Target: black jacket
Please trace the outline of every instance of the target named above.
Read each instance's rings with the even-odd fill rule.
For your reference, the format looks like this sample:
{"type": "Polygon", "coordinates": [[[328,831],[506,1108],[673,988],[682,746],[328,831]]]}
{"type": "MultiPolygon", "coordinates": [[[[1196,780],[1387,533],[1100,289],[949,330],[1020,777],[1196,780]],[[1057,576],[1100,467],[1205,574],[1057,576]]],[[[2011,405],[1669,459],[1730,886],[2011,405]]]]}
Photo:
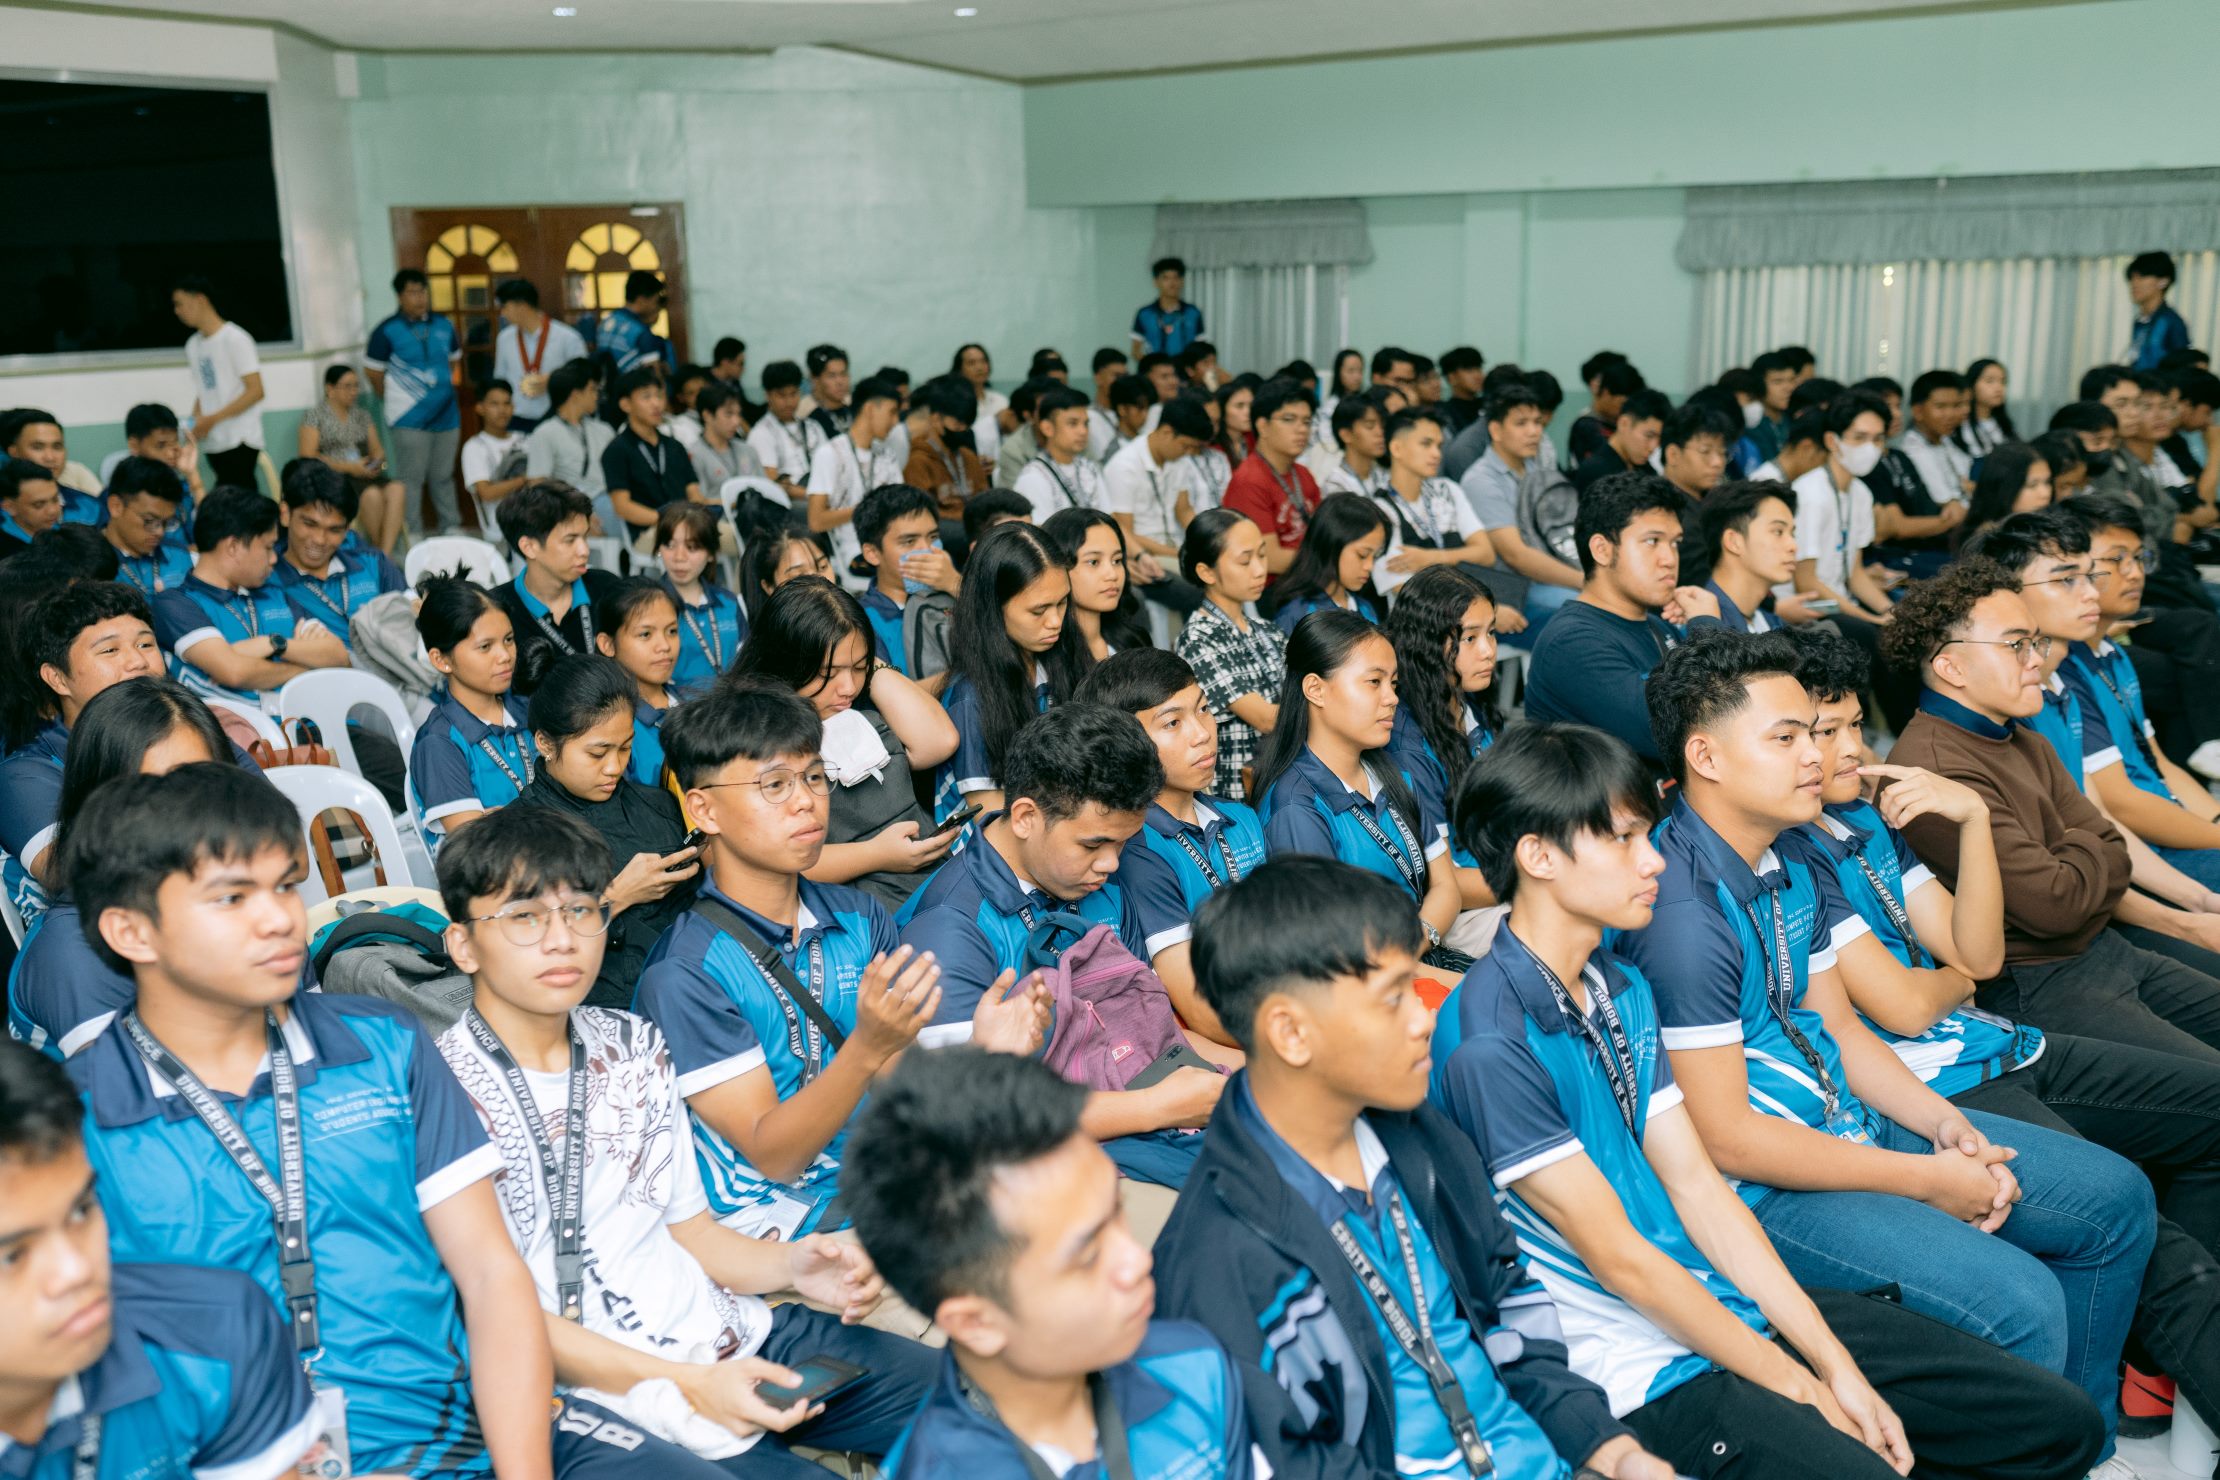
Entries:
{"type": "MultiPolygon", "coordinates": [[[[1285,1181],[1236,1108],[1246,1088],[1237,1078],[1221,1098],[1177,1205],[1156,1243],[1157,1316],[1203,1324],[1226,1347],[1242,1377],[1254,1437],[1277,1474],[1290,1477],[1372,1477],[1396,1474],[1391,1371],[1366,1296],[1315,1212],[1285,1181]],[[1358,1380],[1369,1386],[1360,1433],[1348,1435],[1349,1395],[1358,1380]]],[[[1369,1112],[1366,1119],[1384,1146],[1410,1206],[1437,1249],[1476,1339],[1502,1327],[1485,1345],[1509,1394],[1574,1466],[1628,1428],[1613,1418],[1601,1389],[1570,1371],[1554,1308],[1522,1264],[1516,1240],[1495,1206],[1487,1173],[1473,1145],[1430,1104],[1410,1113],[1369,1112]]]]}

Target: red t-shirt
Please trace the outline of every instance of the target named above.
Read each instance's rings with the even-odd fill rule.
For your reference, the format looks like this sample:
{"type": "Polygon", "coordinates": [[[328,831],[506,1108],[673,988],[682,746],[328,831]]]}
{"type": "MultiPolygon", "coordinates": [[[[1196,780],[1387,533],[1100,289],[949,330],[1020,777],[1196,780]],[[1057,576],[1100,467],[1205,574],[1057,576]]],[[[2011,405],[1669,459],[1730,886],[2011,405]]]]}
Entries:
{"type": "Polygon", "coordinates": [[[1222,499],[1223,506],[1249,518],[1288,551],[1299,547],[1306,531],[1309,515],[1316,510],[1322,497],[1313,475],[1298,462],[1284,483],[1261,454],[1251,454],[1234,470],[1222,499]],[[1288,497],[1290,484],[1300,495],[1299,500],[1288,497]]]}

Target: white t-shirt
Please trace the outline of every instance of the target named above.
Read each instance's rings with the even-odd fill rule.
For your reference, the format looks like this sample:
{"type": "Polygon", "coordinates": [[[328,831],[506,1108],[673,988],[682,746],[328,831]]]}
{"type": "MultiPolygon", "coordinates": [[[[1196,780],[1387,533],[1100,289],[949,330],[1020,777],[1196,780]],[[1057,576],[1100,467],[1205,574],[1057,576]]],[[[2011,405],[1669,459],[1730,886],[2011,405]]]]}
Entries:
{"type": "MultiPolygon", "coordinates": [[[[752,1355],[771,1329],[771,1311],[761,1299],[724,1290],[669,1231],[709,1208],[667,1045],[655,1023],[628,1012],[580,1006],[571,1015],[587,1054],[587,1142],[584,1199],[583,1325],[588,1330],[633,1349],[692,1363],[752,1355]]],[[[533,1139],[503,1071],[482,1051],[465,1019],[441,1034],[436,1045],[470,1098],[504,1164],[493,1183],[505,1225],[530,1271],[543,1309],[558,1311],[553,1216],[533,1139]]],[[[535,1104],[560,1166],[567,1164],[568,1074],[526,1071],[535,1104]]]]}
{"type": "MultiPolygon", "coordinates": [[[[210,337],[196,331],[186,342],[185,350],[194,380],[194,388],[200,414],[213,413],[237,399],[245,391],[244,378],[260,371],[258,353],[252,337],[236,323],[227,322],[210,337]]],[[[259,405],[217,424],[200,442],[204,451],[223,452],[245,445],[259,449],[264,446],[259,405]]]]}
{"type": "Polygon", "coordinates": [[[1389,469],[1385,461],[1376,461],[1369,474],[1360,480],[1344,458],[1337,458],[1323,477],[1318,478],[1321,496],[1337,493],[1349,493],[1368,496],[1387,490],[1390,483],[1389,469]]]}
{"type": "Polygon", "coordinates": [[[1064,509],[1074,507],[1105,508],[1107,496],[1102,468],[1085,457],[1076,458],[1070,464],[1057,464],[1044,453],[1027,461],[1012,486],[1031,502],[1035,524],[1064,509]]]}
{"type": "MultiPolygon", "coordinates": [[[[535,421],[551,414],[552,409],[548,394],[526,395],[522,382],[527,374],[520,339],[520,330],[505,324],[496,337],[494,376],[507,381],[512,388],[515,416],[535,421]]],[[[587,357],[584,339],[575,328],[549,314],[543,317],[546,334],[544,347],[540,349],[537,374],[547,377],[563,365],[587,357]]],[[[533,345],[540,348],[541,337],[536,330],[530,338],[533,345]]]]}
{"type": "Polygon", "coordinates": [[[807,484],[814,456],[826,441],[823,428],[803,416],[792,423],[780,423],[775,416],[766,413],[751,430],[747,441],[762,463],[767,475],[782,474],[792,481],[807,484]]]}
{"type": "Polygon", "coordinates": [[[1970,461],[1961,450],[1947,440],[1940,443],[1931,442],[1915,427],[1906,431],[1900,442],[1900,449],[1911,461],[1920,474],[1929,496],[1938,506],[1965,499],[1966,495],[1961,480],[1970,476],[1970,461]]]}
{"type": "MultiPolygon", "coordinates": [[[[1875,539],[1874,506],[1870,491],[1861,480],[1853,479],[1847,490],[1837,491],[1825,463],[1798,478],[1792,486],[1797,498],[1795,529],[1799,558],[1814,559],[1818,579],[1847,600],[1853,599],[1848,586],[1848,572],[1855,568],[1861,553],[1875,539]]],[[[1776,595],[1795,595],[1794,580],[1775,587],[1776,595]]]]}
{"type": "Polygon", "coordinates": [[[1105,464],[1127,441],[1120,431],[1116,419],[1110,412],[1098,407],[1089,407],[1089,440],[1085,456],[1098,464],[1105,464]]]}
{"type": "Polygon", "coordinates": [[[1400,586],[1416,572],[1396,572],[1388,569],[1389,560],[1405,548],[1403,525],[1407,522],[1419,535],[1434,539],[1436,548],[1455,547],[1484,527],[1458,483],[1441,477],[1426,479],[1415,502],[1405,500],[1391,488],[1373,496],[1377,505],[1389,516],[1390,539],[1374,568],[1374,587],[1385,595],[1400,586]]]}
{"type": "MultiPolygon", "coordinates": [[[[866,450],[858,448],[853,438],[845,434],[819,447],[811,459],[805,490],[811,496],[826,495],[833,509],[853,510],[872,489],[901,480],[901,469],[886,459],[883,441],[866,450]]],[[[834,526],[830,532],[834,579],[860,591],[867,582],[851,573],[850,566],[860,553],[860,543],[852,521],[834,526]]]]}
{"type": "Polygon", "coordinates": [[[523,438],[514,431],[497,438],[482,430],[465,443],[461,451],[461,468],[465,490],[473,489],[478,483],[494,480],[503,462],[512,451],[522,445],[523,438]]]}
{"type": "Polygon", "coordinates": [[[1115,453],[1103,469],[1104,501],[1101,507],[1113,515],[1132,515],[1136,535],[1177,548],[1185,534],[1176,512],[1179,494],[1185,490],[1194,505],[1195,483],[1191,462],[1183,458],[1159,465],[1150,451],[1146,436],[1135,438],[1115,453]]]}

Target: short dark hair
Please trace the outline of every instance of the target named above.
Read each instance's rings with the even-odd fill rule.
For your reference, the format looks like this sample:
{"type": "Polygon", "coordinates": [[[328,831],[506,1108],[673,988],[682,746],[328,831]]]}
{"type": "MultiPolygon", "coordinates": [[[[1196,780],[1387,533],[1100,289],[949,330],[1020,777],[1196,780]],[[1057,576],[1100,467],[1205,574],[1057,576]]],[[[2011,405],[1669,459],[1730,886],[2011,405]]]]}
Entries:
{"type": "Polygon", "coordinates": [[[736,677],[719,682],[707,694],[674,708],[661,731],[665,757],[682,788],[697,785],[737,758],[761,761],[821,754],[824,728],[812,704],[800,698],[792,687],[766,678],[736,677]]]}
{"type": "Polygon", "coordinates": [[[1862,693],[1870,674],[1870,664],[1863,649],[1825,623],[1783,629],[1799,653],[1798,679],[1817,702],[1826,703],[1862,693]]]}
{"type": "Polygon", "coordinates": [[[1744,634],[1721,630],[1700,632],[1670,650],[1645,683],[1645,699],[1654,742],[1675,781],[1686,782],[1685,746],[1691,733],[1742,710],[1750,684],[1755,680],[1776,675],[1794,677],[1798,667],[1797,650],[1782,633],[1744,634]]]}
{"type": "Polygon", "coordinates": [[[582,390],[594,386],[596,379],[595,363],[590,360],[579,360],[566,363],[550,373],[548,380],[548,392],[551,408],[559,409],[582,390]]]}
{"type": "Polygon", "coordinates": [[[134,617],[152,627],[152,616],[146,599],[136,588],[121,582],[79,581],[55,588],[37,599],[24,620],[21,639],[26,668],[33,677],[48,664],[69,673],[69,649],[85,630],[118,618],[134,617]]]}
{"type": "Polygon", "coordinates": [[[767,392],[780,391],[799,388],[804,379],[801,367],[795,361],[782,359],[770,362],[764,366],[760,378],[761,388],[767,392]]]}
{"type": "Polygon", "coordinates": [[[1509,903],[1518,887],[1517,844],[1526,836],[1535,835],[1564,850],[1573,851],[1581,835],[1612,836],[1615,810],[1626,810],[1647,821],[1655,816],[1655,791],[1644,763],[1626,743],[1601,730],[1582,725],[1541,723],[1514,726],[1467,767],[1452,800],[1452,821],[1457,840],[1471,854],[1497,900],[1509,903]]]}
{"type": "Polygon", "coordinates": [[[1071,697],[1073,703],[1090,703],[1136,715],[1159,706],[1198,681],[1190,664],[1174,652],[1154,647],[1123,648],[1092,668],[1071,697]]]}
{"type": "Polygon", "coordinates": [[[645,297],[664,294],[665,281],[655,272],[635,268],[627,274],[624,286],[624,300],[627,304],[645,297]]]}
{"type": "Polygon", "coordinates": [[[195,549],[203,553],[214,551],[227,539],[254,540],[276,529],[279,523],[278,505],[258,491],[222,484],[210,492],[201,502],[194,518],[193,541],[195,549]]]}
{"type": "Polygon", "coordinates": [[[1782,434],[1781,445],[1782,449],[1808,442],[1823,448],[1828,412],[1826,407],[1816,407],[1805,410],[1790,418],[1782,434]]]}
{"type": "Polygon", "coordinates": [[[856,507],[853,519],[855,533],[860,545],[875,546],[882,542],[891,523],[898,519],[923,514],[938,518],[938,505],[932,495],[907,483],[884,484],[869,491],[856,507]]]}
{"type": "Polygon", "coordinates": [[[507,379],[500,377],[491,377],[479,383],[476,389],[476,396],[481,401],[486,397],[496,392],[514,397],[515,389],[507,379]]]}
{"type": "Polygon", "coordinates": [[[1878,395],[1888,398],[1892,397],[1900,400],[1904,395],[1904,385],[1892,377],[1881,375],[1865,378],[1852,384],[1851,389],[1878,395]]]}
{"type": "MultiPolygon", "coordinates": [[[[1864,393],[1850,392],[1835,399],[1826,406],[1824,425],[1826,432],[1840,436],[1847,432],[1860,415],[1873,415],[1878,419],[1885,434],[1890,421],[1889,408],[1880,397],[1864,393]]],[[[1948,374],[1955,372],[1938,372],[1948,374]]]]}
{"type": "Polygon", "coordinates": [[[2170,283],[2177,279],[2176,264],[2170,253],[2163,251],[2146,251],[2136,255],[2126,267],[2126,276],[2143,276],[2164,278],[2170,283]]]}
{"type": "Polygon", "coordinates": [[[1193,341],[1175,356],[1175,362],[1183,372],[1189,372],[1205,362],[1216,358],[1217,352],[1214,345],[1208,341],[1200,339],[1193,341]]]}
{"type": "Polygon", "coordinates": [[[1410,895],[1383,875],[1329,858],[1285,855],[1268,861],[1244,879],[1210,893],[1195,914],[1191,958],[1197,990],[1238,1045],[1253,1053],[1257,1011],[1274,992],[1327,987],[1337,978],[1362,977],[1376,968],[1382,952],[1399,950],[1417,957],[1425,945],[1410,895]]]}
{"type": "Polygon", "coordinates": [[[1253,393],[1251,411],[1252,425],[1258,425],[1270,419],[1285,407],[1299,404],[1309,410],[1313,405],[1312,400],[1299,383],[1284,379],[1273,379],[1261,383],[1253,393]]]}
{"type": "Polygon", "coordinates": [[[423,270],[413,267],[404,267],[395,272],[391,280],[391,290],[397,295],[410,286],[429,287],[428,275],[423,270]]]}
{"type": "Polygon", "coordinates": [[[513,551],[522,557],[521,540],[529,537],[544,544],[559,525],[580,516],[590,520],[594,512],[591,498],[569,484],[553,478],[533,479],[500,501],[495,510],[497,527],[513,551]]]}
{"type": "Polygon", "coordinates": [[[2128,367],[2116,364],[2099,364],[2084,372],[2079,381],[2077,389],[2079,399],[2085,401],[2097,401],[2116,384],[2140,380],[2138,373],[2128,367]]]}
{"type": "Polygon", "coordinates": [[[851,393],[850,404],[859,410],[865,405],[874,401],[888,401],[899,405],[903,398],[901,391],[889,380],[876,376],[870,376],[856,383],[851,393]]]}
{"type": "MultiPolygon", "coordinates": [[[[638,692],[636,683],[615,659],[599,655],[565,654],[549,665],[530,697],[527,722],[532,731],[560,745],[601,723],[613,712],[630,713],[638,692]]],[[[668,754],[669,724],[678,718],[675,712],[666,723],[664,738],[668,754]]]]}
{"type": "MultiPolygon", "coordinates": [[[[979,418],[978,396],[969,382],[952,373],[927,381],[918,394],[933,412],[969,426],[979,418]]],[[[1111,398],[1116,405],[1117,393],[1114,386],[1111,398]]],[[[1154,395],[1151,389],[1148,400],[1153,403],[1154,395]]]]}
{"type": "Polygon", "coordinates": [[[179,431],[180,423],[174,411],[163,403],[141,403],[130,408],[124,422],[126,438],[139,439],[160,430],[179,431]]]}
{"type": "Polygon", "coordinates": [[[844,349],[828,342],[812,346],[805,354],[805,366],[811,378],[818,378],[834,363],[848,363],[850,358],[844,349]]]}
{"type": "Polygon", "coordinates": [[[745,354],[747,344],[737,337],[727,335],[719,338],[714,344],[711,359],[713,364],[745,354]]]}
{"type": "Polygon", "coordinates": [[[281,501],[288,510],[298,511],[318,506],[329,507],[351,525],[359,510],[359,497],[345,475],[318,458],[295,458],[287,462],[279,478],[281,501]]]}
{"type": "Polygon", "coordinates": [[[1958,372],[1948,369],[1931,369],[1915,377],[1908,390],[1907,404],[1915,406],[1922,404],[1939,392],[1967,390],[1967,381],[1958,372]]]}
{"type": "Polygon", "coordinates": [[[1111,382],[1107,395],[1110,408],[1114,411],[1126,407],[1145,409],[1159,402],[1154,388],[1145,378],[1131,374],[1121,374],[1111,382]]]}
{"type": "Polygon", "coordinates": [[[1058,414],[1073,410],[1085,410],[1089,404],[1087,396],[1078,390],[1050,380],[1036,392],[1029,416],[1037,422],[1045,421],[1058,414]]]}
{"type": "Polygon", "coordinates": [[[1177,368],[1176,360],[1170,355],[1157,350],[1143,355],[1135,366],[1136,373],[1146,377],[1154,368],[1165,367],[1177,368]]]}
{"type": "Polygon", "coordinates": [[[1722,391],[1733,397],[1747,396],[1753,399],[1762,399],[1764,388],[1762,378],[1752,369],[1745,367],[1734,367],[1723,372],[1712,388],[1722,391]]]}
{"type": "Polygon", "coordinates": [[[1185,275],[1186,266],[1182,258],[1175,256],[1168,256],[1156,260],[1151,267],[1151,277],[1159,275],[1167,271],[1175,271],[1185,275]]]}
{"type": "Polygon", "coordinates": [[[1091,358],[1091,373],[1098,374],[1109,366],[1129,364],[1129,357],[1125,352],[1116,348],[1106,346],[1096,350],[1091,358]]]}
{"type": "Polygon", "coordinates": [[[612,399],[620,403],[637,392],[648,388],[665,389],[664,377],[659,368],[652,364],[643,364],[619,376],[611,390],[612,399]]]}
{"type": "Polygon", "coordinates": [[[173,278],[172,291],[207,297],[213,306],[216,297],[211,279],[206,274],[188,272],[173,278]]]}
{"type": "Polygon", "coordinates": [[[1415,364],[1415,358],[1411,352],[1398,346],[1388,345],[1376,351],[1370,360],[1370,374],[1376,380],[1399,363],[1415,364]]]}
{"type": "Polygon", "coordinates": [[[536,286],[528,280],[520,277],[512,277],[502,281],[495,290],[495,301],[497,306],[515,302],[538,308],[540,304],[540,297],[536,286]]]}
{"type": "Polygon", "coordinates": [[[1776,353],[1787,368],[1800,372],[1805,368],[1816,364],[1816,357],[1809,348],[1799,344],[1780,346],[1776,353]]]}
{"type": "Polygon", "coordinates": [[[500,807],[455,834],[440,850],[436,870],[443,906],[451,922],[470,916],[472,901],[528,899],[561,887],[599,896],[611,878],[611,854],[606,840],[582,819],[553,807],[500,807]]]}
{"type": "Polygon", "coordinates": [[[2079,433],[2117,430],[2118,420],[2112,409],[2092,398],[2068,403],[2058,408],[2051,416],[2047,427],[2051,431],[2063,431],[2079,433]]]}
{"type": "Polygon", "coordinates": [[[2174,372],[2173,385],[2184,400],[2192,404],[2212,408],[2220,408],[2220,376],[2204,368],[2189,368],[2174,372]]]}
{"type": "Polygon", "coordinates": [[[1006,799],[1031,798],[1052,822],[1075,817],[1091,802],[1110,812],[1142,812],[1164,788],[1164,774],[1154,746],[1131,712],[1096,704],[1066,702],[1027,722],[1011,739],[1001,767],[1006,799]]]}
{"type": "Polygon", "coordinates": [[[1480,370],[1484,368],[1484,358],[1480,350],[1470,345],[1462,345],[1447,350],[1440,358],[1439,367],[1444,376],[1469,370],[1480,370]]]}
{"type": "Polygon", "coordinates": [[[2051,506],[2050,511],[2070,516],[2080,521],[2093,541],[2096,534],[2107,529],[2120,529],[2132,532],[2139,538],[2147,537],[2142,508],[2138,500],[2119,494],[2081,493],[2051,506]]]}
{"type": "Polygon", "coordinates": [[[1647,420],[1655,420],[1662,424],[1674,411],[1669,397],[1662,391],[1646,387],[1637,389],[1627,395],[1618,414],[1620,420],[1629,420],[1637,424],[1647,420]]]}
{"type": "Polygon", "coordinates": [[[1966,553],[1994,562],[2016,576],[2048,552],[2071,556],[2086,554],[2090,547],[2090,527],[2071,514],[2055,506],[2009,515],[1975,535],[1966,545],[1966,553]]]}
{"type": "Polygon", "coordinates": [[[912,1053],[871,1089],[848,1144],[842,1194],[859,1240],[890,1287],[916,1310],[931,1315],[947,1298],[970,1293],[1007,1301],[1007,1266],[1019,1247],[996,1217],[993,1196],[997,1174],[1049,1155],[1079,1135],[1088,1091],[1031,1058],[964,1045],[912,1053]]]}
{"type": "Polygon", "coordinates": [[[0,460],[0,502],[13,502],[20,497],[24,486],[31,483],[52,482],[59,486],[58,476],[43,465],[18,457],[10,456],[0,460]]]}
{"type": "Polygon", "coordinates": [[[1994,562],[1974,554],[1960,557],[1932,579],[1912,583],[1891,609],[1891,621],[1880,630],[1882,659],[1903,673],[1918,672],[1924,682],[1929,661],[1967,620],[1976,604],[1999,590],[2016,592],[2020,589],[2018,577],[1994,562]]]}
{"type": "Polygon", "coordinates": [[[1504,422],[1514,410],[1528,407],[1541,410],[1541,400],[1533,389],[1525,380],[1512,380],[1485,393],[1483,414],[1485,421],[1491,425],[1504,422]]]}
{"type": "Polygon", "coordinates": [[[1584,577],[1594,575],[1595,560],[1591,547],[1592,536],[1600,535],[1615,546],[1628,526],[1644,512],[1664,511],[1686,520],[1689,501],[1683,493],[1665,478],[1641,468],[1610,475],[1599,480],[1579,499],[1574,533],[1584,577]]]}
{"type": "Polygon", "coordinates": [[[173,467],[154,458],[127,456],[120,461],[110,479],[106,493],[127,503],[133,497],[143,495],[181,506],[187,495],[186,485],[173,467]]]}
{"type": "Polygon", "coordinates": [[[1629,361],[1618,359],[1604,365],[1595,376],[1599,393],[1624,397],[1648,389],[1647,383],[1641,372],[1629,361]]]}
{"type": "Polygon", "coordinates": [[[1564,395],[1560,382],[1554,374],[1544,369],[1530,369],[1524,373],[1524,381],[1534,394],[1538,405],[1546,417],[1552,417],[1563,403],[1564,395]]]}
{"type": "Polygon", "coordinates": [[[83,1105],[75,1086],[60,1062],[25,1044],[11,1040],[0,1041],[0,1162],[44,1164],[82,1141],[83,1105]]]}
{"type": "Polygon", "coordinates": [[[1792,390],[1786,409],[1791,417],[1810,410],[1824,410],[1844,394],[1846,388],[1839,382],[1828,378],[1815,376],[1799,384],[1792,390]]]}
{"type": "Polygon", "coordinates": [[[1721,408],[1707,401],[1691,398],[1664,418],[1660,434],[1660,448],[1685,447],[1699,437],[1709,436],[1717,438],[1725,445],[1731,446],[1737,435],[1737,425],[1721,408]]]}
{"type": "Polygon", "coordinates": [[[993,523],[1005,519],[1029,520],[1034,512],[1030,500],[1014,490],[1005,488],[990,488],[974,496],[966,502],[962,520],[967,543],[975,546],[993,523]]]}
{"type": "Polygon", "coordinates": [[[1767,500],[1776,500],[1784,504],[1793,518],[1797,506],[1796,495],[1786,483],[1769,480],[1730,480],[1714,488],[1697,506],[1695,512],[1704,545],[1711,563],[1715,566],[1721,558],[1724,534],[1730,530],[1746,534],[1760,505],[1767,500]]]}
{"type": "Polygon", "coordinates": [[[110,948],[99,931],[99,919],[108,908],[123,908],[158,918],[158,890],[169,877],[191,874],[209,860],[242,861],[273,847],[305,858],[304,829],[293,804],[259,773],[230,764],[195,763],[161,775],[120,776],[98,789],[75,819],[66,863],[69,892],[81,911],[81,924],[88,943],[110,969],[129,977],[132,966],[110,948]]]}
{"type": "Polygon", "coordinates": [[[34,535],[29,551],[19,552],[7,561],[7,574],[16,582],[88,580],[114,581],[120,573],[120,553],[98,526],[62,521],[34,535]]]}
{"type": "Polygon", "coordinates": [[[905,369],[890,364],[881,366],[873,378],[895,389],[898,394],[912,385],[914,377],[905,369]]]}
{"type": "Polygon", "coordinates": [[[1750,369],[1760,377],[1779,371],[1791,371],[1797,368],[1777,351],[1769,351],[1758,354],[1751,362],[1750,369]]]}

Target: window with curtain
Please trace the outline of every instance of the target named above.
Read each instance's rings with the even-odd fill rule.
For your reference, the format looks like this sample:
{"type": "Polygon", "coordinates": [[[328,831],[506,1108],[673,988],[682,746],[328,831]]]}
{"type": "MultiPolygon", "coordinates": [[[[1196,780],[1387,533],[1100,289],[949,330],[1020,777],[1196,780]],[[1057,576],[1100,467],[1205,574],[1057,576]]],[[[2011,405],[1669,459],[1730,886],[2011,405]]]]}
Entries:
{"type": "Polygon", "coordinates": [[[2151,171],[2094,175],[1865,182],[1692,190],[1678,260],[1703,278],[1699,371],[1707,379],[1784,342],[1808,345],[1828,375],[1847,381],[1882,373],[1906,382],[1924,370],[1995,357],[2011,372],[2014,411],[2024,426],[2074,397],[2083,370],[2125,357],[2134,318],[2123,275],[2133,253],[2150,248],[2172,251],[2179,273],[2169,301],[2187,320],[2194,343],[2210,346],[2220,335],[2220,171],[2151,171]]]}
{"type": "Polygon", "coordinates": [[[1159,207],[1151,259],[1177,255],[1188,263],[1188,296],[1203,312],[1206,338],[1218,348],[1220,365],[1230,372],[1252,370],[1265,375],[1296,357],[1323,366],[1348,337],[1348,268],[1372,259],[1362,204],[1352,199],[1159,207]]]}

